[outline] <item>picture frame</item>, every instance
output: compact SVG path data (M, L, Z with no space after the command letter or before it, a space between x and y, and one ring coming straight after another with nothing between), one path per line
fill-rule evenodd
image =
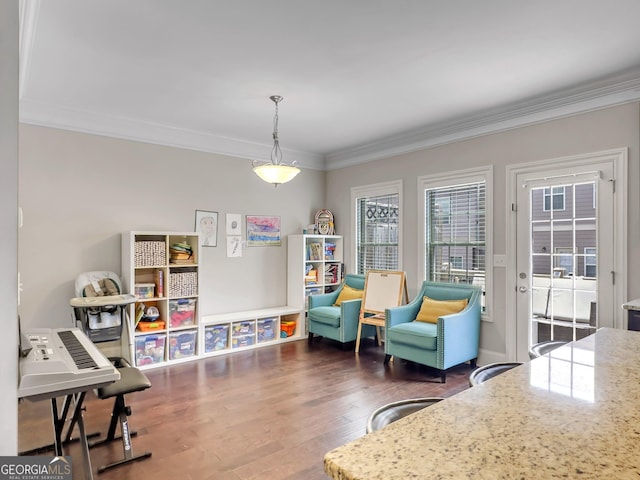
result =
M195 226L194 231L200 234L200 245L204 247L217 247L217 241L218 217L218 212L201 210L195 210Z
M246 224L247 246L281 246L281 225L280 216L266 215L246 215Z

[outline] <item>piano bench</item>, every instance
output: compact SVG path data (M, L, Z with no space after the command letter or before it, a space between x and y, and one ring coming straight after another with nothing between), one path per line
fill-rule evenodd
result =
M136 368L132 367L117 368L120 375L120 379L103 387L97 389L96 394L100 399L107 399L117 396L144 390L151 387L151 383L145 375Z
M139 455L134 455L130 437L137 435L135 431L130 430L127 418L131 413L131 409L125 402L125 394L141 391L149 388L151 384L147 377L139 370L126 364L128 366L122 366L117 369L120 374L120 379L103 387L96 389L96 395L101 399L115 398L109 428L106 437L89 445L92 448L118 439L122 439L124 450L124 458L120 460L98 468L98 473L122 465L135 461L148 458L152 455L150 451ZM120 435L116 436L117 425L120 424Z

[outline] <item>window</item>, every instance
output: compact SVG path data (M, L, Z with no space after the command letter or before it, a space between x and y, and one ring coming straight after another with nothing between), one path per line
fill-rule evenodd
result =
M366 187L356 187L352 189L352 203L355 209L355 244L355 267L354 272L365 275L368 270L401 270L400 250L401 190L401 182L390 182Z
M423 248L424 268L424 279L430 281L473 284L483 287L483 311L487 311L487 291L488 281L487 260L491 244L488 223L491 217L491 191L492 167L487 167L448 174L420 177L417 191L422 192L419 211L424 223L424 244Z
M591 277L596 278L596 247L585 247L584 250L585 257L584 262L585 262L584 277Z
M553 210L565 210L565 186L557 186L559 187L545 188L544 191L544 211L548 211L551 210L551 205L553 206Z
M451 269L463 269L463 256L450 256L450 258L449 265Z

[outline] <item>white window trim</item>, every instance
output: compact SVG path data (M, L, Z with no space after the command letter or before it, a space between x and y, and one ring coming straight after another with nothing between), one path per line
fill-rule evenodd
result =
M426 280L426 268L427 262L425 241L427 232L425 222L426 217L424 192L428 189L453 186L479 182L485 182L485 199L486 203L485 222L485 310L482 315L482 321L493 322L491 318L493 293L493 172L493 165L438 174L420 176L417 181L418 203L417 208L419 223L417 244L420 252L422 282Z
M403 232L403 188L402 180L391 181L375 184L353 187L351 189L351 208L350 229L353 241L350 242L351 246L350 250L351 254L348 264L348 272L357 272L357 214L357 198L387 195L392 194L398 194L398 206L399 210L398 227L398 269L403 272L403 254L402 256L403 246L402 238Z

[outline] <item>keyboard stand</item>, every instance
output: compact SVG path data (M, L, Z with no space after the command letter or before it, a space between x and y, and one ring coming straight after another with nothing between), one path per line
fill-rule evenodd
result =
M50 398L51 404L51 410L54 439L54 443L39 447L30 450L19 452L19 455L32 455L41 453L50 450L54 450L56 456L64 456L64 446L76 441L80 442L82 456L86 480L93 480L92 466L89 454L89 449L88 438L99 435L100 433L86 434L84 422L83 407L86 391L65 395L61 412L58 407L58 398L54 397ZM73 403L73 413L64 441L63 436L64 428ZM71 436L76 423L79 430L79 435L76 439Z
M115 367L79 329L35 329L25 334L33 346L26 357L20 359L20 379L18 398L26 398L32 401L50 399L54 440L53 447L56 456L64 456L63 446L72 441L72 433L77 423L85 476L86 480L93 480L93 473L89 453L89 447L84 423L83 406L86 394L89 390L107 385L119 379L120 375ZM70 423L64 441L63 436L65 425L71 413ZM42 447L28 452L22 452L21 455L41 451L48 447ZM65 398L60 409L58 403L60 398Z
M86 391L76 393L67 395L66 394L63 405L62 412L59 414L56 397L51 398L51 408L54 431L54 449L57 456L64 456L63 447L62 434L70 408L71 403L74 403L73 415L67 436L67 440L69 440L74 424L77 423L79 430L79 439L81 446L85 476L86 480L93 480L93 476L88 444L84 423L83 410L83 403L86 395Z

